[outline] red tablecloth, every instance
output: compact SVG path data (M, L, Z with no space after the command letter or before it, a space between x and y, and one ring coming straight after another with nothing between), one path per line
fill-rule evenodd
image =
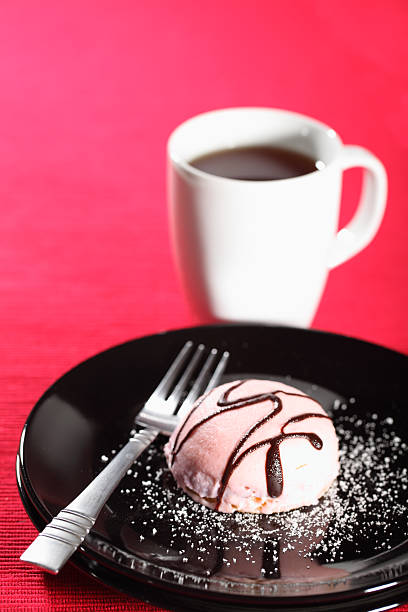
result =
M21 505L15 485L14 464L20 431L34 402L54 379L83 359L107 347L144 334L197 323L181 295L171 259L167 233L164 169L166 137L179 122L196 113L219 107L257 105L285 108L318 117L338 130L346 142L367 146L383 160L389 173L390 189L388 208L381 230L372 245L350 262L333 271L313 327L348 334L407 352L407 197L408 89L407 2L301 0L277 2L266 0L208 0L204 4L188 0L31 2L22 0L4 0L0 4L0 265L1 409L0 512L3 586L0 607L9 610L154 610L149 606L103 587L68 566L55 578L18 562L19 555L36 534ZM359 182L358 171L347 176L342 221L350 218Z

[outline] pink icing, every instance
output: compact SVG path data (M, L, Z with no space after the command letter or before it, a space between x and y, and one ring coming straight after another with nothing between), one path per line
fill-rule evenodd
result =
M305 438L286 438L279 446L283 477L283 488L279 497L268 496L265 466L268 444L246 455L230 476L218 508L221 512L257 512L268 513L284 511L303 506L315 504L337 476L339 470L337 437L331 419L311 417L298 422L290 423L283 429L285 433L308 433L317 435L322 440L322 447L317 449ZM184 442L177 455L172 459L172 451L178 436L177 448L193 426L220 409L217 403L226 391L239 382L235 381L219 386L204 398L198 401L184 427L182 422L172 435L165 449L167 459L178 485L197 501L214 508L225 468L236 444L255 423L271 412L274 406L272 400L266 400L218 415L199 426ZM259 442L279 436L282 428L291 418L309 413L327 415L320 404L297 389L279 382L252 379L244 381L242 385L231 391L229 399L234 400L281 390L282 410L252 434L240 449L240 453ZM294 393L302 396L285 395L286 393Z

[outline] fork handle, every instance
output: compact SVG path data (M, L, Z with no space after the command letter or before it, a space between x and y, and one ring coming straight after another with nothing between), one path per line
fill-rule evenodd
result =
M132 437L120 451L83 491L50 522L25 551L21 556L21 560L38 566L56 575L71 556L75 552L91 529L104 505L127 471L138 457L151 443L158 436L158 431L153 429L143 429Z

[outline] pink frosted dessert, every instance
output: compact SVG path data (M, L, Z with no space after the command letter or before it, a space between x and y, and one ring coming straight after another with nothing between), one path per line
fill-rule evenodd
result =
M339 468L337 436L331 420L318 402L297 389L280 382L253 379L230 382L217 387L197 401L190 413L173 433L165 447L166 458L177 484L196 501L222 512L275 513L315 504L328 489L338 474Z

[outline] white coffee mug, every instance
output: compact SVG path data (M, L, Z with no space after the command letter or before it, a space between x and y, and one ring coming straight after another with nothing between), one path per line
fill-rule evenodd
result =
M311 324L325 286L329 270L349 259L370 243L379 228L386 206L387 180L384 165L371 153L362 147L345 145L333 129L314 119L292 112L266 108L232 108L205 113L184 122L171 135L168 142L168 193L170 230L176 264L187 297L198 314L205 320L212 319L235 322L255 322L307 326ZM321 162L322 169L294 178L261 181L239 180L212 175L193 167L190 162L206 154L230 148L249 146L276 146L306 154ZM361 199L352 221L338 232L338 224L343 170L354 167L365 168Z

